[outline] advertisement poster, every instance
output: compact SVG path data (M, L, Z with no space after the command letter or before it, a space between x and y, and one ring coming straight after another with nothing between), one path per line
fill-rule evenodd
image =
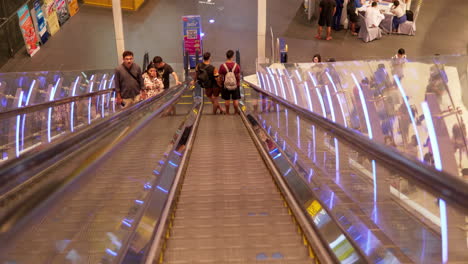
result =
M78 12L79 8L78 1L76 0L67 0L68 4L69 12L71 16L73 16Z
M60 26L63 26L68 19L70 18L70 14L68 10L68 6L67 5L66 0L57 0L55 1L56 5L56 11L58 18L58 19Z
M190 68L194 68L196 65L195 54L198 50L200 58L202 55L202 51L201 28L201 18L197 14L192 16L182 16L183 24L184 46L184 53L188 52L190 60Z
M55 1L53 0L44 0L43 10L46 18L47 24L49 28L49 31L52 36L56 34L55 33L59 31L60 27L57 16L55 6Z
M35 0L37 1L34 1L35 20L36 22L37 30L40 40L43 44L48 40L49 34L47 30L47 26L45 18L40 4L40 0Z
M39 42L30 14L27 4L26 4L16 12L19 18L19 24L25 43L28 54L32 57L40 48L39 46Z

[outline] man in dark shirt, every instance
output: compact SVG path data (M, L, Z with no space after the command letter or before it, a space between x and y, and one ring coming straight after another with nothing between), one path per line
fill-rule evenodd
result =
M206 51L203 55L203 62L198 64L195 69L195 78L201 87L205 89L205 93L207 97L211 100L213 107L213 114L216 114L218 109L220 110L220 113L224 113L224 111L219 104L219 100L220 88L217 83L218 75L219 77L218 70L214 66L210 64L211 60L211 53ZM195 81L192 82L195 83Z
M318 32L316 36L314 36L318 39L321 39L322 32L323 30L323 26L327 26L327 33L326 40L330 40L332 39L331 34L331 30L332 20L334 15L336 11L336 4L335 0L321 0L319 5L320 7L320 15L318 25L319 23Z
M179 80L177 75L169 64L166 64L160 56L156 56L155 58L154 56L153 62L157 68L158 78L161 78L164 85L164 89L168 89L170 86L170 75L172 75L173 76L176 83L176 85L180 85L181 83Z
M142 78L142 73L141 69L138 65L134 63L134 59L132 51L125 51L122 56L124 62L115 69L115 75L114 79L115 83L115 89L117 94L116 101L117 104L122 104L122 107L125 108L130 106L140 101L140 92L144 87L144 82Z
M240 74L241 70L239 65L233 61L234 54L234 50L228 50L226 54L227 59L225 63L220 66L218 71L219 75L218 82L219 80L219 85L222 89L221 93L222 97L225 101L225 112L229 115L230 100L233 100L234 110L235 110L235 114L239 114L239 100L241 99L240 88ZM224 85L225 78L228 72L233 72L236 78L236 82L237 88L234 90L228 90Z

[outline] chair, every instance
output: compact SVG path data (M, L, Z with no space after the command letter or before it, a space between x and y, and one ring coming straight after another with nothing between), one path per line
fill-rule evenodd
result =
M405 22L399 25L398 30L398 34L403 34L407 35L414 36L416 31L416 26L415 21L405 21Z
M403 34L407 35L414 36L416 31L416 23L419 12L422 2L423 1L419 0L417 3L415 10L413 11L414 15L414 17L413 21L406 21L398 26L398 34Z
M364 42L368 42L376 39L380 39L382 36L382 32L380 28L379 27L371 28L367 26L365 18L360 14L359 13L360 26L359 35L358 33L358 38L362 39Z

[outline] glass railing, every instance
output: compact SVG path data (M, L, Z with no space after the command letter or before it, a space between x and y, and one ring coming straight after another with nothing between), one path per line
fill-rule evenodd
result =
M0 161L11 160L40 145L48 144L60 137L68 134L89 125L99 119L110 115L115 112L113 74L112 70L102 70L98 71L60 72L0 73L0 82L1 105L0 114L1 131L0 142Z
M113 78L114 70L89 70L85 71L54 71L34 72L0 73L0 112L3 112L14 109L43 103L61 99L73 96L76 96L98 91L107 90L114 87Z
M115 112L120 111L121 107L115 105L114 78L114 69L107 70L63 71L8 73L0 73L0 122L1 126L0 141L0 163L20 156L38 146L51 143L58 138L69 134L90 125L103 118L111 116ZM180 82L184 80L183 64L173 64L173 69L178 74ZM176 85L172 77L171 77L171 85ZM39 107L46 104L48 107Z
M43 103L98 91L106 90L114 88L114 69L105 69L103 70L63 71L20 72L6 73L0 73L0 112L3 112L14 109ZM178 75L180 81L184 81L184 68L182 63L168 63ZM170 76L171 86L175 85L172 75Z
M404 59L340 62L315 64L309 63L260 65L257 74L257 82L262 89L273 95L279 96L301 107L366 136L439 169L460 177L466 177L468 173L468 153L465 122L468 118L467 104L463 100L468 90L467 75L468 56L438 56L430 58L424 58L409 61Z
M354 252L351 247L341 245L350 241L357 246L370 263L439 263L462 262L468 260L467 225L468 205L464 200L468 191L467 185L459 178L446 173L442 173L427 165L423 165L412 158L405 158L394 151L389 151L386 146L369 141L367 133L354 134L342 126L325 125L321 118L311 114L302 107L292 108L297 102L278 101L276 96L271 96L246 86L246 111L254 117L266 135L260 138L270 138L273 142L265 141L264 147L268 149L272 159L278 162L285 156L291 163L280 165L280 169L289 186L306 213L339 259L348 263L353 263L352 258ZM318 103L320 114L330 119L333 110L323 103L324 112ZM330 226L336 221L344 234L330 231ZM293 179L294 169L299 172L301 180ZM295 98L309 100L304 96L299 96ZM322 97L328 96L324 87L325 93Z
M175 170L185 147L183 140L184 128L179 126L187 117L194 112L192 107L194 90L185 83L169 90L158 99L150 99L128 108L76 135L67 140L57 144L68 150L70 145L76 148L69 153L65 153L48 149L45 154L34 157L34 162L22 163L19 170L29 181L15 190L12 198L0 197L0 203L6 206L0 209L1 230L0 262L35 263L48 262L52 253L56 262L116 263L130 248L123 247L133 239L136 243L131 245L137 254L146 243L151 243L152 230L148 227L157 223L156 215L146 215L146 211L158 211L158 206L147 208L146 204L157 196L157 200L162 207L166 193L170 186L169 170ZM151 169L139 173L139 179L135 178L134 169L127 173L125 162L119 162L120 159L127 160L131 154L134 159L141 159L141 146L149 146L151 156L143 161ZM113 199L103 198L103 189L112 189L111 193L122 192ZM31 212L33 207L37 213L39 207L44 218L39 218ZM112 187L112 182L132 190L130 193L119 187ZM24 248L18 252L19 245L23 245L30 254L22 254ZM37 174L33 171L40 165L44 170ZM84 228L93 235L82 236ZM155 128L162 129L155 137ZM38 234L48 234L36 240ZM71 214L70 206L76 206ZM71 221L78 225L70 225ZM153 186L156 193L152 193ZM119 174L116 170L123 171Z

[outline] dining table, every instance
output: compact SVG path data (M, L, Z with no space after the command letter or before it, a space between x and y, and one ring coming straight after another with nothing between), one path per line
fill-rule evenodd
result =
M391 34L392 32L393 27L393 23L392 23L394 15L390 11L393 4L389 2L383 1L379 2L378 3L378 8L382 13L384 15L384 19L382 21L379 26L383 31L383 32L387 34ZM364 13L366 12L367 8L371 7L371 5L372 1L366 1L361 7L357 8L356 7L356 11L359 15L359 12Z

